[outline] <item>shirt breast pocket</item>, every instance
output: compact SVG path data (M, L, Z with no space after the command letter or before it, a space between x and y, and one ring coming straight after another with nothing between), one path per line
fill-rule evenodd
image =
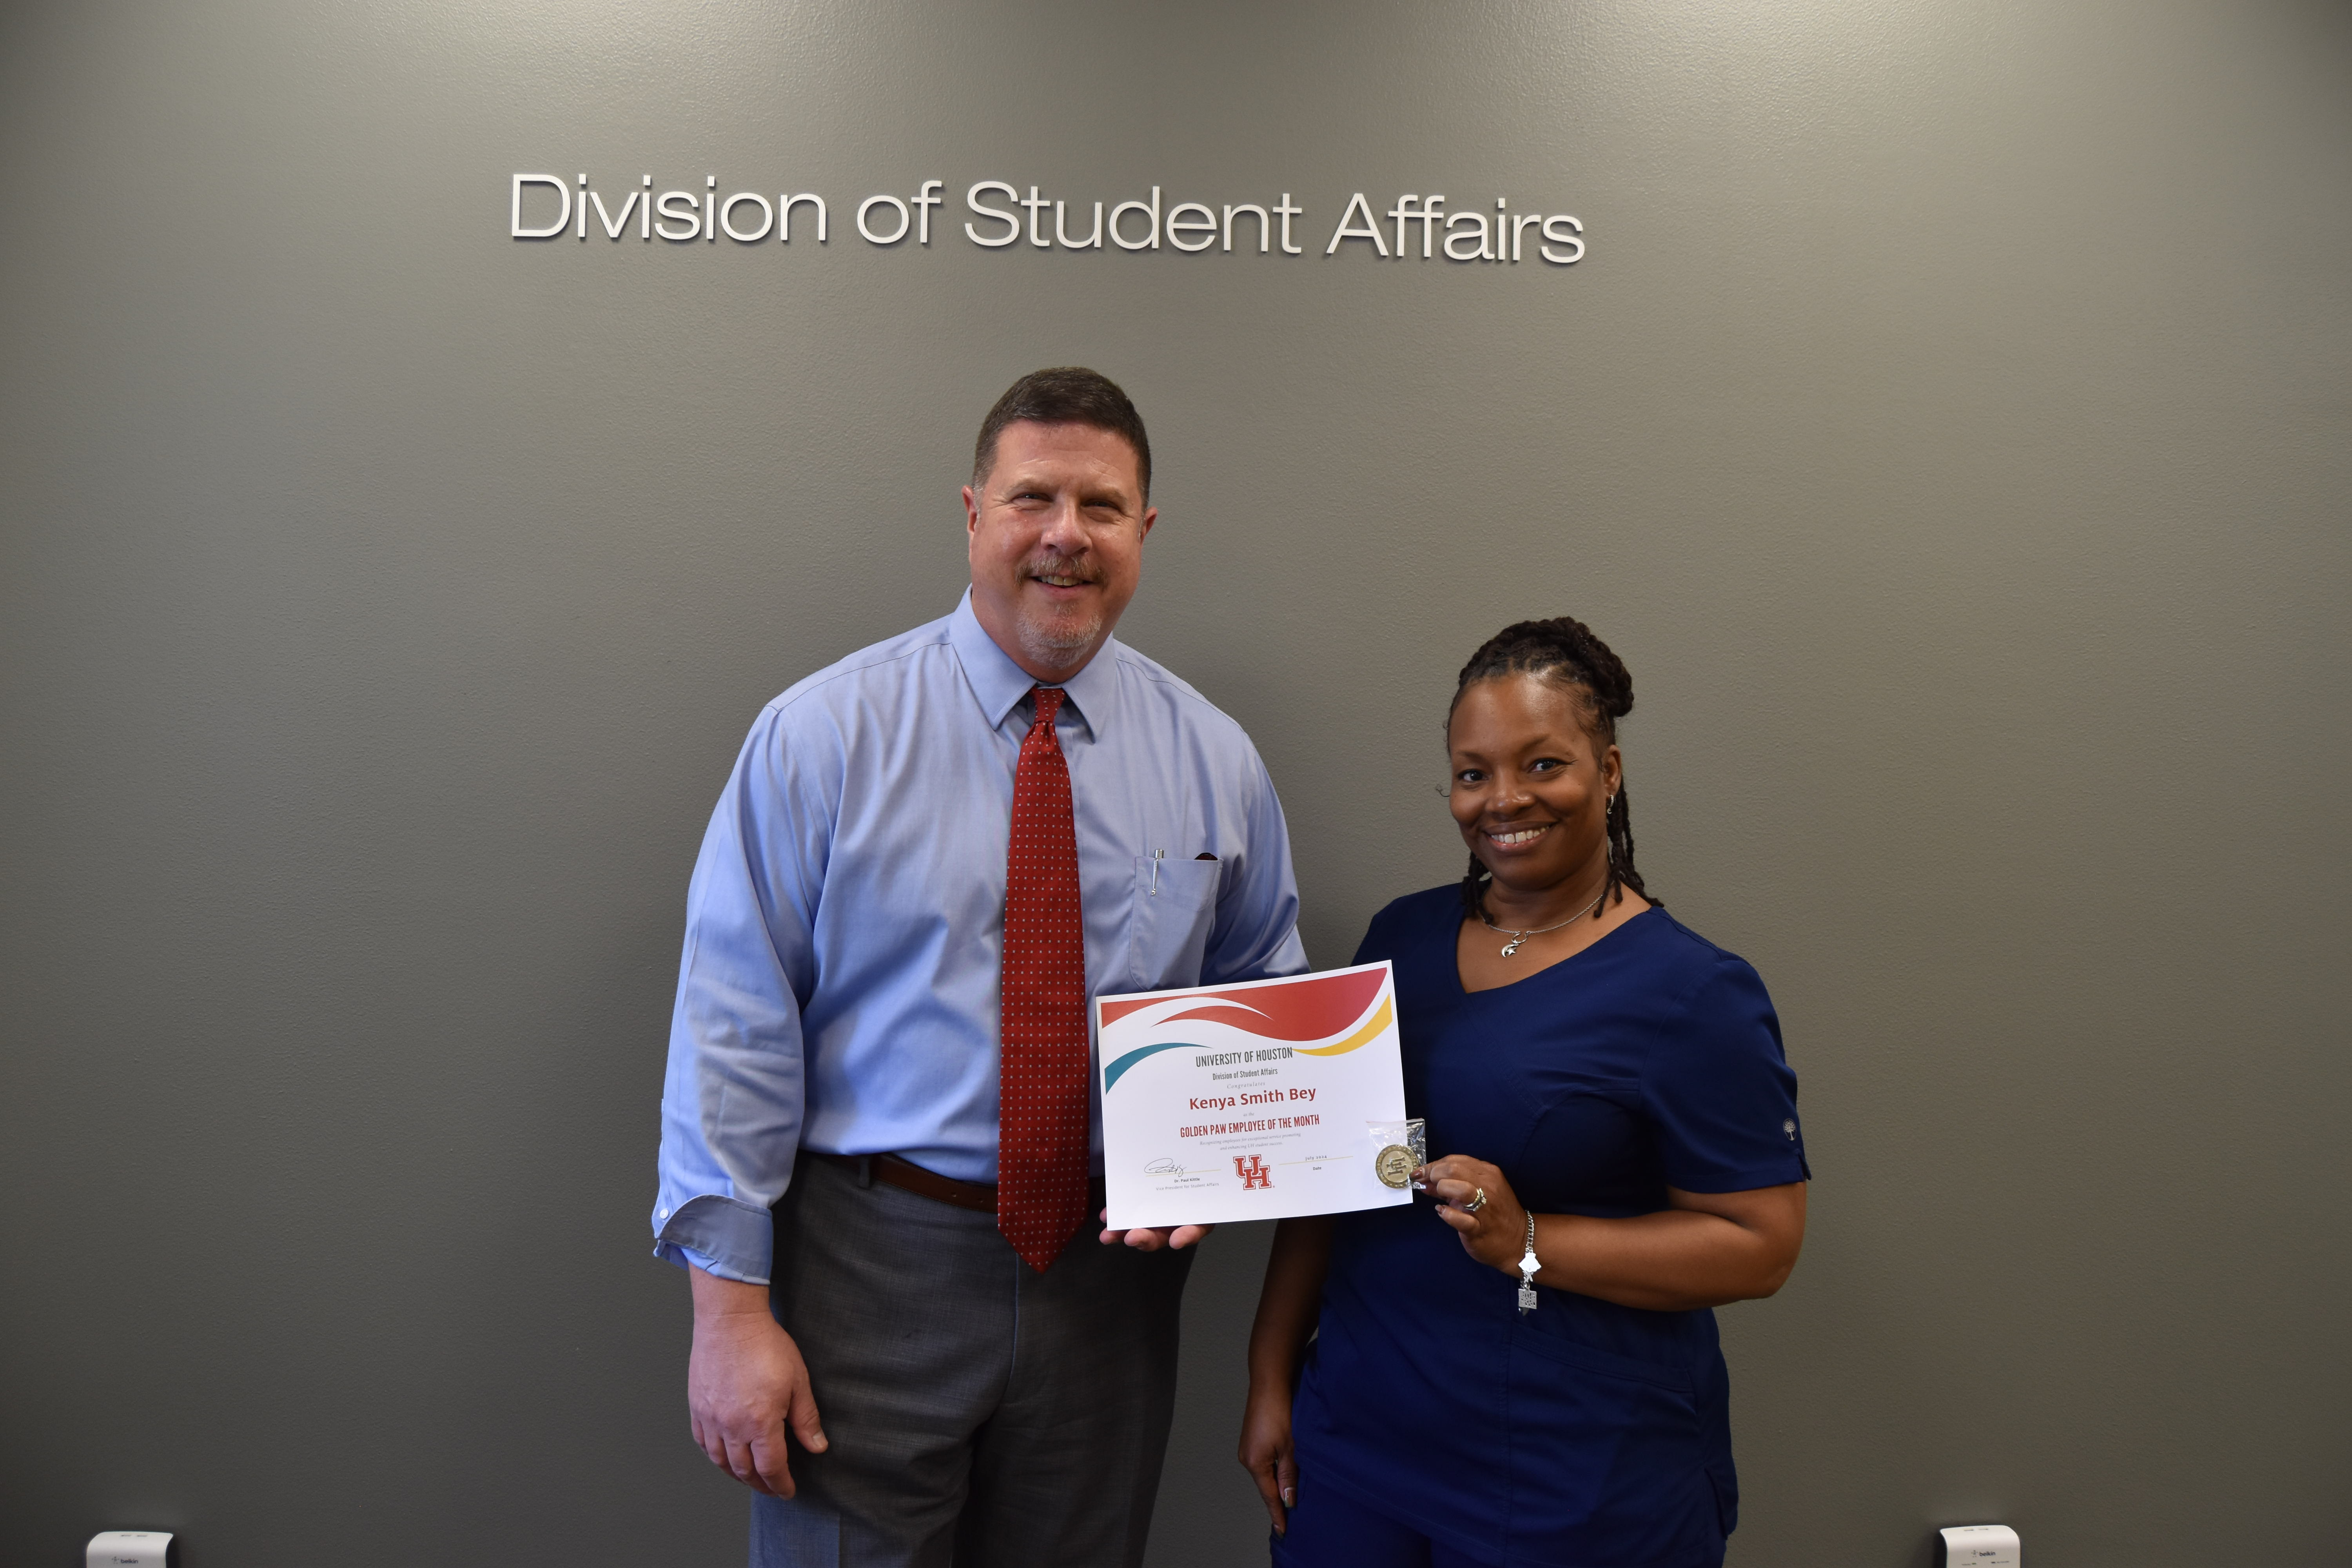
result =
M1137 858L1130 924L1130 963L1132 989L1144 991L1186 987L1200 984L1206 946L1213 924L1222 866L1217 861Z

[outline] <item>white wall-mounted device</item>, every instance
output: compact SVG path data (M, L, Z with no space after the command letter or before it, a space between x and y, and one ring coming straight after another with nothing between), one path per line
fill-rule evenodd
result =
M2019 1568L2021 1562L2021 1543L2016 1530L2001 1524L1944 1528L1940 1532L1945 1544L1945 1568Z
M163 1568L177 1562L173 1535L169 1532L130 1531L110 1531L95 1535L87 1545L86 1568Z

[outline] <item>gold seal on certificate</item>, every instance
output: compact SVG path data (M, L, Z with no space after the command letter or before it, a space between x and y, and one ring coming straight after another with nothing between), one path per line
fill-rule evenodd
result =
M1416 1164L1411 1150L1402 1144L1391 1144L1380 1151L1375 1159L1375 1173L1385 1185L1393 1189L1402 1189L1408 1185L1411 1174Z

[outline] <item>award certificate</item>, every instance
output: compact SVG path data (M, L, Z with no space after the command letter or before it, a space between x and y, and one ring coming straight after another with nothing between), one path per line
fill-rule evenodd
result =
M1385 963L1263 982L1102 997L1096 1002L1108 1225L1118 1229L1265 1219L1404 1205L1412 1200L1405 1176L1414 1163L1403 1147L1403 1097L1391 965Z

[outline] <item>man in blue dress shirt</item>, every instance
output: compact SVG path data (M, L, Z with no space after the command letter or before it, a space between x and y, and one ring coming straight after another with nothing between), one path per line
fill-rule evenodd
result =
M1063 368L1023 377L983 421L965 502L971 589L951 615L811 674L761 710L718 803L694 872L663 1103L656 1252L689 1270L696 1310L688 1386L693 1434L713 1461L753 1489L754 1564L1139 1564L1172 1407L1179 1300L1198 1229L1095 1233L1101 1205L1099 1090L1087 1059L1082 1005L1095 994L1267 978L1304 971L1286 826L1265 767L1241 728L1161 667L1111 639L1151 528L1150 444L1126 395L1094 372ZM1024 1108L1004 1128L1006 1191L999 1229L1000 1104Z

